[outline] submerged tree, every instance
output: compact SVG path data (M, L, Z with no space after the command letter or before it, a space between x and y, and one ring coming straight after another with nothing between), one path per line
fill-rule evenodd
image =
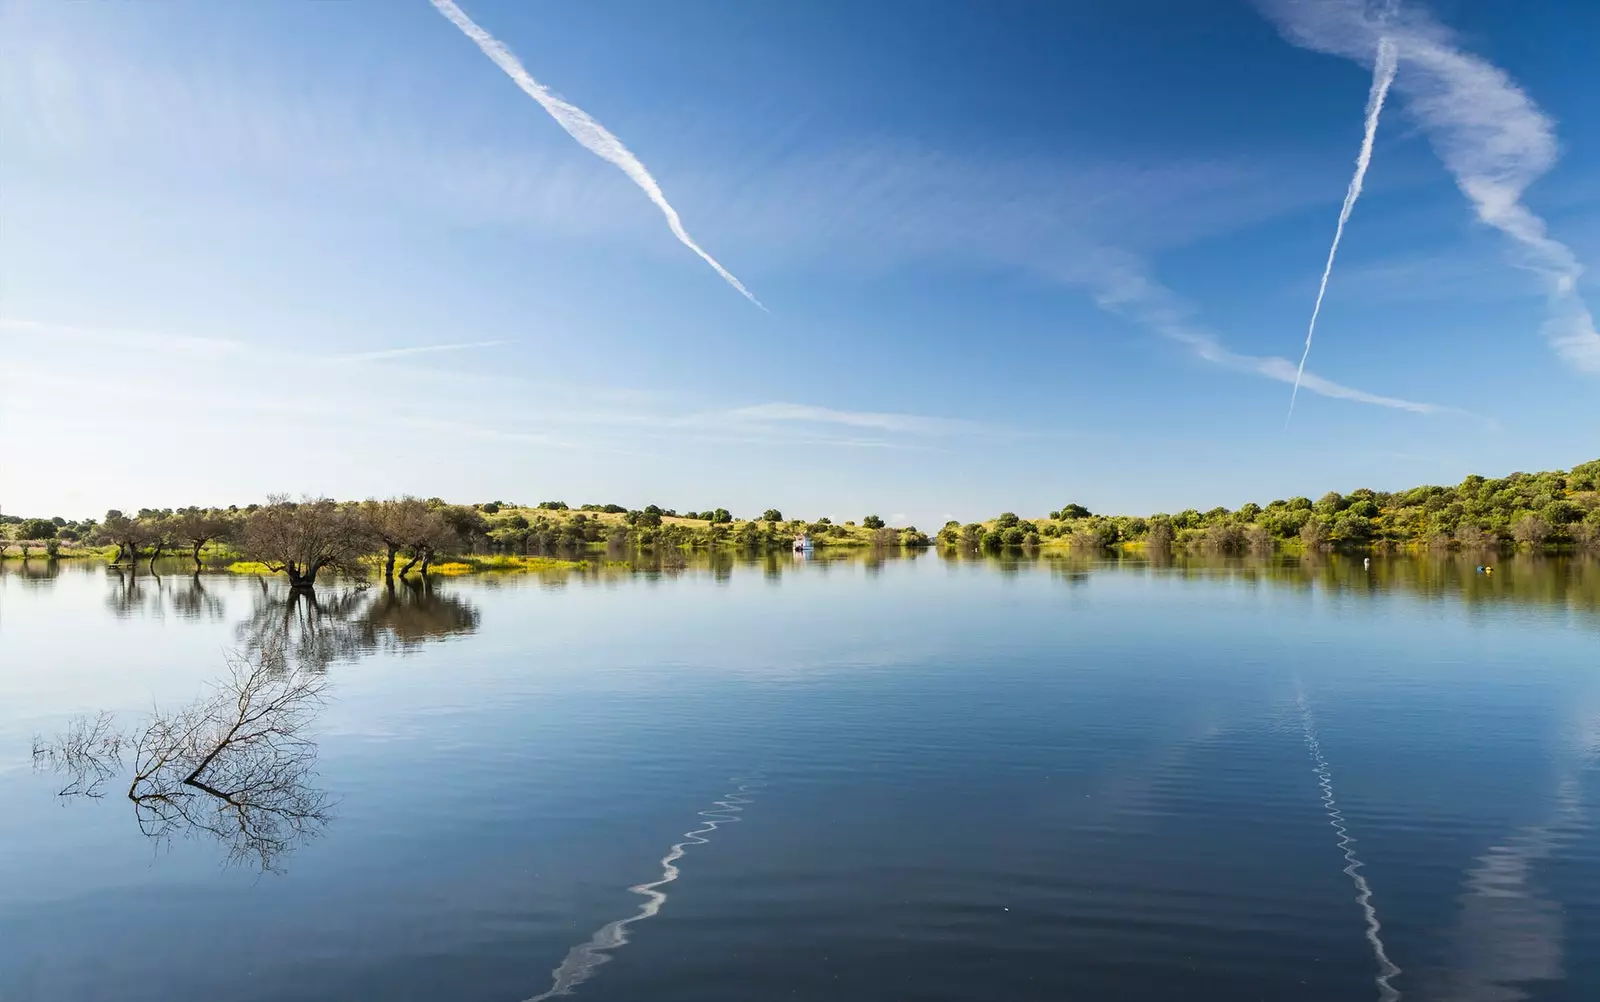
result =
M203 547L210 542L227 538L232 527L231 521L222 513L196 507L191 507L178 510L168 523L173 538L190 547L196 574L203 569L200 553Z
M264 871L279 869L284 854L320 833L331 817L328 796L312 785L318 748L303 732L322 702L324 677L291 669L271 652L253 660L230 658L229 673L201 698L173 712L158 711L132 732L117 732L108 713L76 721L55 741L34 740L34 768L55 771L67 777L61 795L99 796L104 783L122 769L124 753L132 758L132 777L127 793L141 831L157 840L204 834L224 845L230 863L253 863Z
M271 572L285 574L293 590L309 590L314 586L319 573L327 568L357 579L366 576L361 560L373 550L374 543L370 527L358 508L340 504L326 498L292 502L281 496L274 496L269 504L251 515L245 527L243 542L247 555L260 562Z
M438 508L412 496L382 501L368 500L360 508L376 541L384 549L384 578L393 580L398 553L407 550L416 555L401 574L440 546L451 530Z

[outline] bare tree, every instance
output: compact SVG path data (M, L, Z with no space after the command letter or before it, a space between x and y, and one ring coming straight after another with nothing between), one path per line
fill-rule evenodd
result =
M64 797L75 796L102 797L102 785L120 770L126 738L114 727L114 715L108 711L102 711L93 717L81 716L73 719L65 732L54 741L48 743L36 736L33 742L32 755L35 771L48 770L63 775L67 781L57 794Z
M317 746L301 732L320 706L325 677L289 669L281 658L269 654L254 660L230 659L228 675L197 701L172 713L157 712L131 735L117 734L108 713L75 721L61 737L50 743L34 739L34 767L63 773L69 779L62 795L99 796L99 787L121 768L124 749L132 756L133 774L127 793L142 832L163 841L178 835L207 835L224 844L230 863L254 862L262 871L277 870L283 856L299 844L318 835L331 817L327 795L312 786Z
M132 756L133 773L127 794L142 832L161 841L180 834L212 836L225 845L230 863L254 862L262 871L278 869L282 856L299 844L319 834L330 818L328 796L312 786L317 746L301 732L321 703L325 677L288 669L281 658L270 653L255 660L229 659L229 674L200 699L174 712L157 712L132 734L118 732L109 713L76 720L53 742L34 739L34 767L62 773L68 781L60 794L98 797L104 782L121 770L124 751Z
M178 510L169 523L172 537L190 547L195 570L198 574L203 568L200 556L202 548L209 542L226 538L232 526L231 522L223 513L194 507Z
M372 552L375 544L366 520L356 507L341 505L327 498L292 502L281 496L274 496L268 505L251 514L243 535L244 548L247 554L267 567L272 573L285 573L293 590L308 590L314 587L318 573L328 568L359 579L366 575L362 559Z
M403 550L409 550L416 555L408 562L401 576L420 560L431 559L431 553L451 532L441 513L421 499L407 496L383 501L369 500L361 505L361 510L373 535L385 551L384 574L386 581L394 578L397 555Z
M402 579L420 563L421 574L426 577L431 563L440 552L448 552L452 547L461 544L463 537L456 524L452 524L451 515L456 509L450 508L440 509L434 508L430 518L416 523L411 536L407 541L404 548L409 558L397 574ZM458 517L455 522L465 524Z
M1552 534L1551 525L1541 516L1533 514L1527 514L1517 520L1512 528L1513 536L1517 542L1526 544L1532 547L1542 546Z

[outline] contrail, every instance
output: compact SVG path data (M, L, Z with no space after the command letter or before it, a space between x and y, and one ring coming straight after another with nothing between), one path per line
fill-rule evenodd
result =
M552 986L546 991L525 1002L542 1002L556 996L570 995L575 987L589 978L597 967L611 959L611 952L629 942L627 926L656 915L667 901L667 893L657 889L676 880L680 872L674 863L684 855L688 845L709 843L707 836L721 825L739 821L743 807L753 801L743 795L764 783L754 778L738 785L735 790L714 803L713 808L700 811L699 815L706 819L701 826L683 835L683 840L671 846L661 861L663 871L660 880L631 886L630 891L646 899L635 914L606 924L596 931L589 940L571 949L559 967L552 972Z
M1584 270L1573 250L1550 234L1546 222L1522 203L1524 192L1557 162L1559 150L1554 123L1503 69L1459 47L1452 32L1416 3L1402 9L1392 2L1373 13L1365 0L1256 0L1293 44L1364 62L1382 39L1392 39L1405 54L1408 73L1395 84L1409 111L1470 203L1478 220L1502 232L1514 245L1517 264L1541 277L1549 301L1544 334L1559 356L1578 371L1600 374L1600 331L1578 288Z
M1391 38L1379 38L1372 83L1366 108L1364 137L1356 161L1356 168L1350 183L1340 212L1311 317L1303 353L1297 371L1285 428L1291 419L1313 338L1316 324L1344 229L1362 190L1365 175L1369 166L1377 127L1384 102L1397 70L1397 49Z
M1356 855L1353 847L1356 840L1348 833L1346 821L1335 799L1330 766L1322 751L1308 702L1302 689L1296 696L1301 715L1305 743L1313 758L1313 770L1317 776L1324 808L1337 835L1337 845L1348 864L1343 870L1351 879L1357 891L1357 902L1363 911L1366 922L1365 936L1372 948L1379 972L1375 979L1381 1002L1398 1002L1402 995L1390 985L1390 980L1402 972L1390 959L1380 936L1381 926L1372 899L1373 893L1369 883L1359 871L1365 866Z
M431 0L433 6L465 34L526 93L541 105L570 135L591 152L622 170L662 212L676 238L714 269L725 281L756 306L766 309L740 281L697 244L686 231L677 212L666 199L658 184L638 158L615 136L581 109L558 97L529 74L513 52L478 25L452 0Z
M465 343L455 343L397 348L352 353L334 356L329 360L339 362L374 361L420 354L425 354L501 346L508 342L497 340Z

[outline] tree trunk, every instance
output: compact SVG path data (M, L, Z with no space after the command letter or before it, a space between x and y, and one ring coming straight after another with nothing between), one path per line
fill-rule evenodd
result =
M422 552L421 574L425 581L426 581L430 564L431 564L434 553L432 547L425 547Z
M285 570L292 591L303 592L313 590L318 567L312 565L303 570L294 564L287 564Z
M200 557L200 552L204 544L204 539L194 542L192 555L195 568L195 573L199 574L203 567Z
M399 572L399 576L402 580L421 559L421 549L413 550L408 559L407 563L403 565Z
M111 562L114 565L120 564L124 556L126 548L125 544L121 543L117 543L117 552L115 553Z
M385 579L392 582L394 575L396 558L399 547L394 544L386 544Z

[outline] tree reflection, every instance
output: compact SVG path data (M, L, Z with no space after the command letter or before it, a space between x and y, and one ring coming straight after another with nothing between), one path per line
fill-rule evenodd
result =
M248 656L277 650L301 670L322 671L335 662L351 661L371 652L405 653L431 639L473 633L481 620L477 608L459 595L437 593L429 583L411 583L374 590L363 588L327 592L263 586L249 617L238 626L238 634Z
M197 700L175 711L156 711L143 724L128 732L117 731L109 714L77 720L54 741L34 740L34 768L57 772L67 779L60 795L99 797L105 782L122 770L124 753L131 757L132 773L127 795L142 833L164 843L178 836L212 838L222 845L230 864L253 864L262 871L279 871L284 855L320 834L330 819L328 795L313 785L318 746L302 732L321 706L325 677L291 668L281 655L269 652L255 658L230 658L229 672Z
M470 634L478 628L480 616L476 607L457 595L435 593L431 582L407 582L398 588L392 583L380 592L361 614L358 621L365 646L391 652L403 652L413 649L431 639Z
M191 576L188 586L179 586L174 589L171 601L175 612L183 619L200 619L219 620L224 616L225 606L221 599L209 591L204 585L200 573Z

